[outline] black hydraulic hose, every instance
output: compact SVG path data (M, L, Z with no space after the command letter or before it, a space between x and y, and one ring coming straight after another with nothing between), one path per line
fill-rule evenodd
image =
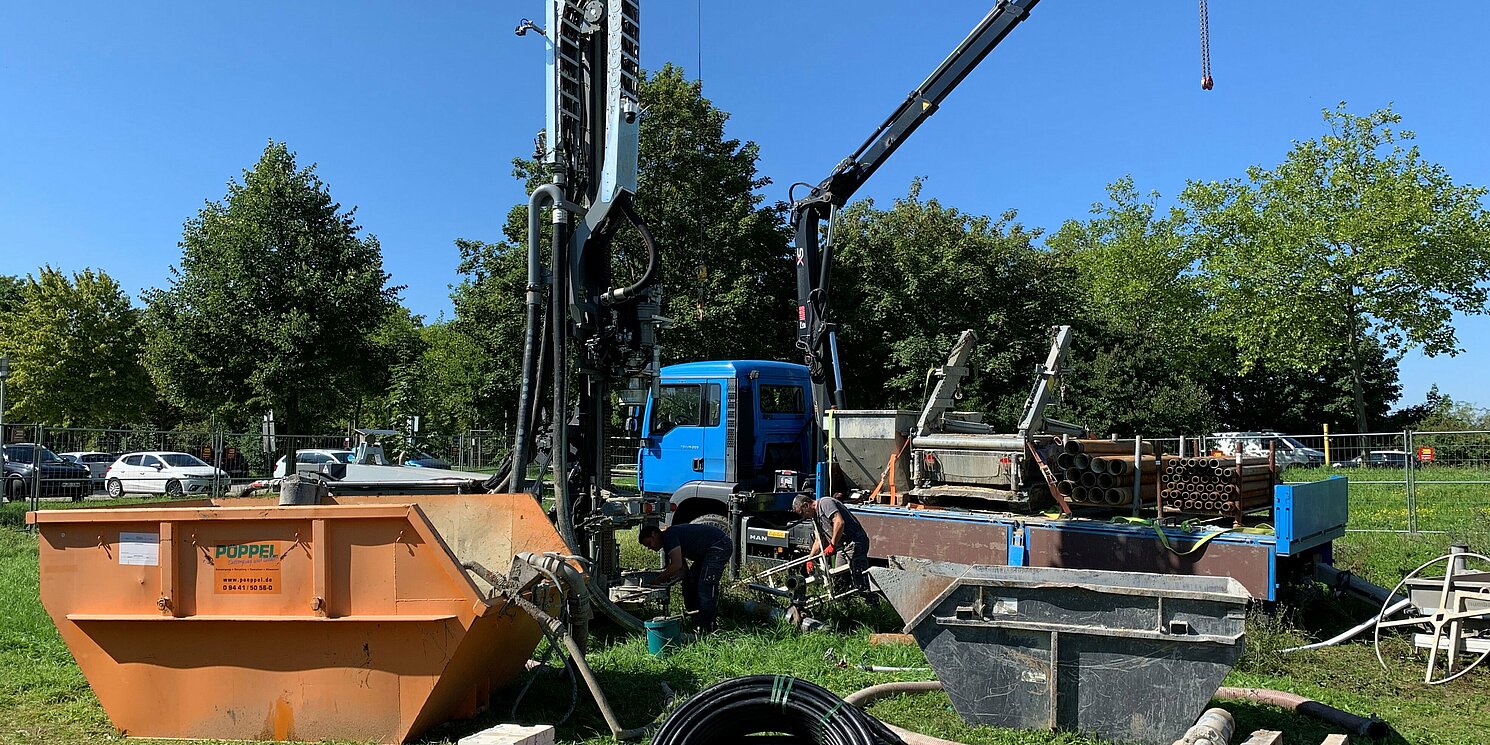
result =
M761 675L726 680L697 694L685 702L667 719L653 736L652 745L692 745L696 743L750 743L767 741L748 736L769 733L784 733L790 737L789 742L819 745L905 745L903 740L885 724L820 686L786 675Z
M514 493L521 488L526 469L526 455L530 433L528 427L530 406L536 408L534 381L534 371L537 363L535 351L541 300L541 211L544 204L549 204L556 212L564 209L565 202L563 189L559 184L551 183L536 188L530 198L528 223L527 283L525 301L526 310L522 366L511 472L507 482L507 490Z
M655 239L635 210L633 197L627 195L617 201L616 206L636 229L648 251L648 263L641 277L633 284L622 288L612 289L600 298L602 305L613 305L625 302L637 296L651 286L657 275L660 265L660 252Z

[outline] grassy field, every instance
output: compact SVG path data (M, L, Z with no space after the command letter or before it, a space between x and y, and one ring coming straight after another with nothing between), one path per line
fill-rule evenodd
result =
M1484 741L1485 712L1490 711L1490 669L1437 688L1420 685L1421 666L1402 642L1389 647L1390 673L1379 669L1369 642L1286 656L1276 653L1280 648L1329 635L1376 610L1311 588L1283 602L1270 616L1257 612L1249 622L1246 653L1227 685L1269 687L1300 693L1360 714L1376 713L1394 726L1393 745L1455 745ZM737 592L727 598L723 632L661 659L650 656L641 637L596 634L590 659L625 726L638 726L665 712L663 681L683 697L719 680L740 675L789 672L843 694L879 682L929 678L927 674L876 674L854 669L852 663L915 667L925 662L915 646L870 646L870 632L899 630L901 622L889 608L870 609L857 602L827 617L828 630L803 634L746 618ZM92 742L118 739L42 608L37 597L36 539L23 530L19 505L0 507L0 699L0 744ZM1452 537L1486 547L1485 488L1453 487L1459 501L1443 500L1459 528L1448 535L1398 536L1381 533L1352 533L1337 545L1339 563L1388 586L1424 559L1439 555ZM893 698L872 706L871 713L900 726L975 745L1096 745L1096 741L1068 733L1042 733L971 727L962 723L943 693ZM446 744L479 728L501 721L552 722L570 705L570 684L560 670L540 671L517 717L510 717L512 689L479 720L450 723L429 734L425 742ZM1285 730L1290 744L1315 745L1331 730L1309 719L1267 706L1227 703L1244 733L1262 727ZM1404 508L1399 488L1358 485L1352 487L1352 525L1389 525ZM598 713L582 689L574 716L558 729L561 741L573 743L611 743ZM633 566L649 566L656 557L624 538L623 562ZM1419 486L1419 511L1422 516L1427 488Z
M1335 543L1337 563L1389 588L1422 563L1446 553L1448 545L1462 542L1483 552L1490 549L1490 483L1473 483L1490 480L1490 468L1458 466L1423 466L1415 473L1416 516L1420 533L1413 535L1391 532L1405 530L1410 522L1402 469L1295 469L1283 473L1284 481L1303 481L1341 474L1350 478L1349 527L1352 532Z

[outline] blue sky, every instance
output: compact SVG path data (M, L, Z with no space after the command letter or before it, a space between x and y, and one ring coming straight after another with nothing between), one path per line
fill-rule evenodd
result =
M542 121L541 41L511 34L520 17L543 18L542 0L484 2L30 3L6 0L0 23L0 272L26 274L44 262L68 270L101 267L133 293L166 283L184 221L254 162L269 138L287 141L382 243L387 267L411 308L432 318L449 311L448 286L457 281L454 237L496 239L507 209L524 197L507 164L527 152ZM927 179L924 193L968 211L995 214L1014 207L1025 224L1052 229L1084 214L1110 180L1132 173L1140 188L1173 196L1188 179L1226 178L1282 158L1290 141L1320 134L1320 110L1345 99L1359 113L1393 102L1429 159L1442 163L1459 183L1490 184L1490 151L1482 145L1490 92L1480 38L1490 25L1490 2L1211 2L1215 91L1200 91L1196 3L1045 0L860 194L886 200L902 194L915 176ZM772 200L793 180L817 181L912 89L986 11L990 2L899 3L882 0L701 4L696 0L642 0L643 58L647 68L672 60L703 76L706 95L731 115L730 134L759 142ZM1456 398L1490 404L1481 382L1490 359L1490 320L1479 316L1458 322L1465 353L1454 359L1410 355L1401 365L1407 404L1436 383Z

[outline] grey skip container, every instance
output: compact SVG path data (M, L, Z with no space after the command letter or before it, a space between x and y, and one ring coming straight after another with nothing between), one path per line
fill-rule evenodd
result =
M1194 723L1242 652L1248 593L1236 579L1109 571L969 565L893 557L889 567L871 569L871 576L897 610L925 654L959 714L969 723L1039 730L1074 730L1117 742L1170 745Z

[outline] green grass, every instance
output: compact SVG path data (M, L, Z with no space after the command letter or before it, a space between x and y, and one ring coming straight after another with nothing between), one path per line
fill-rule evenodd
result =
M805 634L746 616L738 590L726 595L723 632L658 659L647 653L644 638L597 631L589 658L624 726L639 726L665 713L664 682L682 697L720 680L740 675L790 673L844 694L868 685L895 680L930 679L928 674L882 674L859 671L854 664L920 667L925 659L915 646L870 646L867 635L875 631L898 631L901 622L889 608L870 609L857 602L825 616L829 629ZM1490 669L1443 686L1427 687L1418 682L1422 667L1403 642L1388 646L1393 671L1380 671L1369 642L1285 656L1277 649L1329 635L1372 613L1376 609L1309 588L1283 601L1272 615L1254 614L1248 625L1247 653L1225 684L1276 688L1302 694L1360 714L1377 713L1395 727L1392 745L1453 745L1483 741L1484 712L1490 711ZM0 516L0 745L106 741L117 737L38 601L36 539L22 527L20 505L5 505ZM974 745L1096 745L1097 741L1069 733L1039 733L964 725L943 693L895 697L875 704L870 712L899 726ZM1336 545L1339 562L1381 583L1392 584L1421 557L1440 554L1449 537L1353 533ZM1262 705L1224 703L1238 718L1241 733L1263 728L1284 730L1289 744L1316 745L1331 730L1311 719ZM516 720L530 723L555 721L569 704L571 688L561 669L539 671ZM574 717L558 729L565 743L612 743L583 686ZM510 719L508 715L517 685L500 694L489 713L475 720L449 723L428 734L425 742L448 744L477 729ZM1390 521L1401 496L1359 484L1352 487L1352 519ZM656 566L656 558L627 532L620 535L624 564L640 567ZM1455 532L1472 539L1477 547L1487 546L1483 526ZM48 503L47 507L68 508L99 504ZM1426 489L1420 484L1420 516Z

